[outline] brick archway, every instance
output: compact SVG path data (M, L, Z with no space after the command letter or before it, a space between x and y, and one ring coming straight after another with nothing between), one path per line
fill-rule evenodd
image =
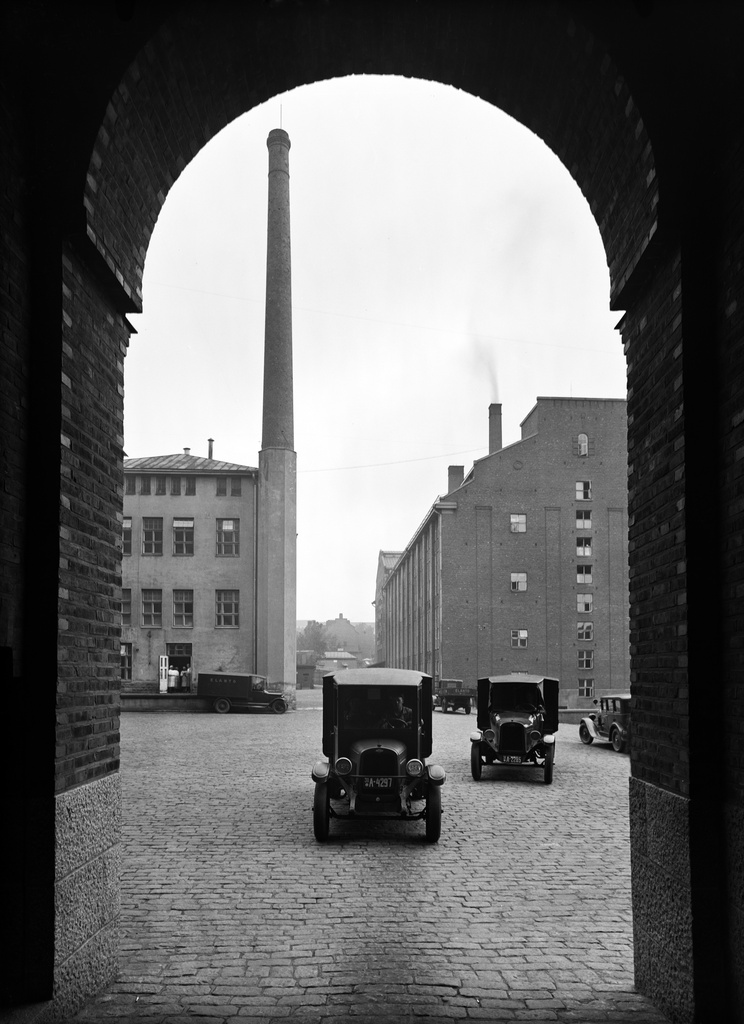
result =
M631 807L637 985L677 1021L744 1006L744 973L741 962L741 866L733 852L742 835L741 774L734 743L742 724L735 692L741 597L736 554L743 529L738 514L742 324L737 273L743 257L741 134L718 115L717 90L726 88L728 105L741 112L741 74L716 24L701 26L693 12L651 4L427 4L358 3L236 5L154 4L147 13L106 15L94 25L81 14L62 22L83 65L72 111L53 98L54 80L69 59L56 34L25 32L4 83L23 78L21 55L39 47L48 73L24 99L4 88L5 161L14 182L4 198L7 336L3 352L13 417L4 451L9 480L3 512L22 558L6 551L3 562L5 645L20 681L13 713L21 717L39 656L57 683L44 682L38 762L23 782L28 800L16 809L16 829L32 837L18 855L28 891L42 909L31 924L23 899L14 902L11 926L23 921L25 941L16 945L20 998L49 998L63 1015L109 978L115 963L118 794L117 621L123 369L129 331L124 315L139 308L145 254L157 215L176 176L215 133L246 110L288 88L348 73L401 74L451 84L496 105L533 130L556 152L586 195L601 232L610 268L613 308L626 310L623 333L628 361L632 652L635 731ZM684 130L691 112L709 131L709 149L695 152ZM709 753L710 704L728 710L714 760ZM47 103L60 117L51 128L30 127L29 110L40 119ZM59 481L58 500L49 504L48 480ZM57 141L57 166L49 165L47 144ZM742 23L732 14L729 38Z

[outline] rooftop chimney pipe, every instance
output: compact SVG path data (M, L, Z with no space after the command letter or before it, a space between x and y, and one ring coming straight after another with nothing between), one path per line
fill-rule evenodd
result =
M211 459L213 458L213 449L214 439L209 437L208 442L208 458Z
M448 489L447 493L450 493L462 485L464 477L464 466L460 465L452 465L448 467Z
M183 450L185 455L190 455L190 451L191 451L190 447L184 447L184 449Z
M492 403L489 407L489 454L496 452L501 450L503 446L502 441L502 407L501 403Z

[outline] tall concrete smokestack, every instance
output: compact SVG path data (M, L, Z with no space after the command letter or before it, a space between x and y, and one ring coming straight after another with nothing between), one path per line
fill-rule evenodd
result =
M269 154L267 256L262 447L259 457L257 555L256 669L274 684L281 683L285 690L294 692L296 681L296 454L294 450L289 177L289 137L281 128L269 132L267 144Z
M492 403L489 407L489 454L493 453L502 449L503 445L502 440L502 407L500 403Z

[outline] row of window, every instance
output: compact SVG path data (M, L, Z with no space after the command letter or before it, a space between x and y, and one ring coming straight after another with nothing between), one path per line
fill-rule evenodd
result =
M576 583L586 585L593 583L593 567L591 563L576 565ZM526 592L528 588L527 585L527 572L512 572L510 575L510 587L513 592Z
M225 627L240 627L239 615L240 595L239 590L215 590L214 626L218 628ZM163 589L141 589L140 626L148 628L163 628ZM172 594L172 612L171 621L174 628L192 628L194 624L194 591L189 589L173 589ZM122 592L122 625L132 625L132 590L126 587Z
M511 629L511 646L515 648L526 648L528 644L528 629ZM577 639L585 641L593 641L593 623L589 622L577 622ZM593 652L579 650L579 668L591 668L593 664L581 664L582 656L589 656L593 657Z
M169 482L171 495L179 495L183 494L187 496L196 494L196 477L165 474L143 475L125 474L125 491L127 495L137 494L137 479L139 479L139 495L166 495ZM230 496L242 496L242 477L215 477L215 496L227 496L229 491Z
M235 557L240 555L240 519L216 519L215 555ZM179 518L172 521L172 554L176 556L194 556L195 526L193 518ZM142 521L142 535L141 552L143 556L157 556L163 554L164 534L163 517L144 517ZM123 555L132 555L132 519L127 517L123 521Z
M527 532L527 516L523 513L510 513L510 532L515 533L523 533ZM592 510L576 510L575 517L575 523L576 529L583 530L592 530ZM577 499L578 495L579 485L588 489L587 500L591 498L591 482L585 481L577 482ZM588 541L591 547L591 538L582 538Z

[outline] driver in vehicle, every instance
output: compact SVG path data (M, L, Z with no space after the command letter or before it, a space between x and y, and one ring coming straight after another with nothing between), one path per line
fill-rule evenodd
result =
M410 708L404 705L404 700L402 695L398 694L393 700L382 720L380 726L385 729L396 728L401 728L410 726L412 721L412 712Z

